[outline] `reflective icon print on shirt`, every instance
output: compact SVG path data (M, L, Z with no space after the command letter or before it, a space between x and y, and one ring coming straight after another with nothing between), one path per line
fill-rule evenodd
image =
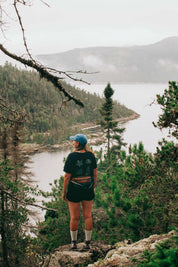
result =
M77 159L76 166L80 168L82 165L83 167L83 160L78 160Z
M85 161L86 167L85 175L87 176L91 175L91 163L92 163L90 159L88 159Z
M77 169L76 167L76 175L79 176L83 175L83 170L82 165L83 167L83 160L77 160L76 165Z
M85 163L86 165L90 165L92 163L90 159L86 159Z

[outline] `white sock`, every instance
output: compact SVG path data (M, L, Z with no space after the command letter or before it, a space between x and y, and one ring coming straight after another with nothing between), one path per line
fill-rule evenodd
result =
M77 241L77 238L78 230L74 231L71 231L70 229L71 240L73 241Z
M91 241L92 231L93 230L85 230L85 240L87 241Z

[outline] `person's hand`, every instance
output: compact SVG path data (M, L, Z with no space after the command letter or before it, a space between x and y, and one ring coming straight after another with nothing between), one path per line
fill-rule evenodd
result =
M67 201L66 197L66 193L64 192L63 191L62 198L64 201Z

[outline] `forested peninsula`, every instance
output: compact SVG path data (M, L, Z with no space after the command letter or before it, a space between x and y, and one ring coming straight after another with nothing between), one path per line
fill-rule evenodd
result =
M0 66L0 95L8 102L10 106L17 110L20 110L26 113L26 118L24 124L24 138L26 143L34 143L48 145L58 144L64 142L68 137L70 135L81 129L81 124L84 124L92 126L97 124L101 117L99 110L104 100L99 96L95 94L90 94L85 91L72 86L64 82L63 85L71 94L82 100L84 104L84 109L71 102L68 104L67 99L58 92L51 83L42 78L34 71L20 70L7 62L4 66ZM135 112L116 102L114 104L113 119L117 119L133 117L133 115L137 115Z

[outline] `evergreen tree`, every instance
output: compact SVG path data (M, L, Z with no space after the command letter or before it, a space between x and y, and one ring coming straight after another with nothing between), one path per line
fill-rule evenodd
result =
M0 145L0 149L2 150L2 161L0 161L0 175L1 195L1 204L0 215L1 231L1 235L2 251L3 265L9 267L7 245L7 241L6 222L6 205L7 195L4 191L4 183L8 177L8 170L7 161L8 151L7 138L8 134L6 128L5 128L2 134Z
M15 123L10 127L8 132L6 128L4 129L0 143L0 188L1 192L0 207L0 215L1 235L2 253L1 266L7 266L13 267L24 266L24 265L28 266L28 260L26 256L26 250L28 238L26 234L26 230L29 225L29 211L27 206L33 204L34 200L31 195L34 190L29 185L30 180L27 174L25 165L27 162L27 160L23 154L19 147L20 143L20 133L19 124ZM10 133L12 137L10 139Z
M153 251L145 250L143 254L142 253L142 258L141 262L136 265L138 267L144 267L148 266L153 267L161 267L159 266L168 267L174 267L178 266L178 236L172 236L174 237L170 237L168 240L158 243L155 250Z
M160 225L166 233L171 226L176 226L174 216L177 212L176 198L178 186L177 178L178 168L177 162L178 148L177 144L174 142L169 142L164 139L158 142L158 146L156 149L155 158L155 162L156 166L155 171L155 179L157 182L153 182L151 190L154 192L155 202L157 212L160 212L159 218L160 220ZM169 83L169 89L164 91L163 96L157 95L157 103L161 106L163 113L159 117L159 119L156 124L153 122L154 126L160 128L158 129L168 128L170 133L175 137L177 142L178 136L178 123L177 119L178 115L178 87L177 82L173 81Z
M112 99L113 93L114 95L114 91L111 87L109 82L104 90L104 102L100 108L100 112L103 118L100 122L102 128L104 132L105 136L107 140L107 159L110 164L111 158L111 152L118 155L120 153L122 145L123 146L127 144L125 143L124 143L122 138L121 135L124 131L126 129L118 127L118 122L113 120L113 108L114 104ZM114 146L112 146L113 144L114 142Z
M173 82L169 82L169 89L164 91L164 93L162 96L158 95L157 96L157 103L162 106L161 107L163 112L164 113L159 116L159 119L157 123L153 123L155 127L157 127L161 129L166 128L168 128L172 135L178 138L178 120L177 122L178 114L178 85L174 80Z

